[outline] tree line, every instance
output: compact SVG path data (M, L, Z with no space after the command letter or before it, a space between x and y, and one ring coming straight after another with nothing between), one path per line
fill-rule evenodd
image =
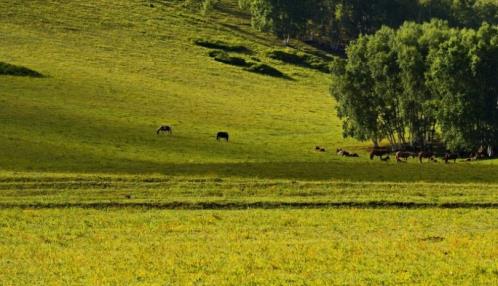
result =
M494 145L498 140L498 27L485 23L476 29L468 28L451 28L446 21L435 20L422 24L407 22L397 29L384 26L374 34L361 36L346 48L347 59L335 58L332 67L332 77L331 94L337 101L338 116L343 119L343 136L352 137L363 141L370 140L376 145L385 138L393 146L412 145L423 147L438 141L444 143L448 150L469 150L482 145Z
M406 21L411 21L420 23L429 21L434 18L445 20L453 27L468 27L477 28L484 22L498 25L498 3L494 0L356 0L239 0L240 7L249 11L252 16L252 23L255 28L266 31L270 31L286 41L292 38L313 41L336 48L342 48L362 34L370 34L376 32L382 25L397 28Z

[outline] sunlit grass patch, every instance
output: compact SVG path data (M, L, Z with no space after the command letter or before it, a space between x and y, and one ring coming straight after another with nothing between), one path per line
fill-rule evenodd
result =
M496 246L498 222L496 210L427 210L415 211L393 210L364 210L350 209L300 210L178 211L114 209L101 211L80 209L24 210L0 210L2 236L0 246L0 280L5 284L62 283L101 284L189 284L222 285L247 284L269 285L282 284L378 284L389 285L410 284L480 284L493 285L497 283Z

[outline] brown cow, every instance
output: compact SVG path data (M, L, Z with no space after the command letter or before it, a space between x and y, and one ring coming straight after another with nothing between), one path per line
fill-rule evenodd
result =
M397 152L396 153L396 161L399 162L402 160L400 159L404 159L405 163L407 161L409 157L415 158L416 156L416 154L412 152L409 152L399 151Z
M385 160L384 160L383 156L385 155L389 155L390 152L386 150L379 149L375 149L370 152L370 158L372 161L375 157L379 157L381 160L386 161L389 159Z
M433 152L429 151L420 151L418 155L420 163L424 162L423 161L423 159L429 159L429 161L435 161L435 156Z

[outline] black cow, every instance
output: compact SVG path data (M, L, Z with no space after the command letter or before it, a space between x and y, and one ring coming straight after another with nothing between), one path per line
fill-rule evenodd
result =
M169 133L167 134L172 134L172 128L170 126L164 125L162 126L161 126L157 129L156 134L158 134L162 132Z
M455 164L458 157L458 154L456 153L446 153L444 156L444 160L446 164L451 160L453 160Z
M218 132L216 138L216 140L224 139L225 140L228 142L229 140L229 136L228 132Z

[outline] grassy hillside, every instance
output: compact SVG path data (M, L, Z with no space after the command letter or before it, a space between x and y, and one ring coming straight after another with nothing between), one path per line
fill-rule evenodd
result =
M255 32L250 26L248 16L236 10L235 1L226 1L219 9L204 17L167 2L150 7L147 1L75 1L3 1L0 6L4 12L0 17L0 61L25 66L44 74L45 78L31 78L0 76L1 94L0 143L2 154L0 166L6 169L21 170L159 172L165 163L183 163L333 160L328 156L319 156L311 151L315 145L331 146L352 144L341 139L332 101L328 94L328 76L317 71L286 65L265 57L266 51L279 46L279 42L268 35ZM250 73L239 68L214 61L207 55L210 50L193 44L193 40L201 38L239 43L252 50L253 55L241 55L248 59L255 58L280 70L293 80L287 80ZM173 126L173 137L155 136L155 130L161 123ZM232 137L230 145L215 142L215 133L221 130L228 131Z
M334 103L329 94L329 76L318 71L286 64L269 58L268 51L282 48L279 41L270 35L256 32L250 26L249 16L239 11L234 1L227 0L206 16L185 9L176 2L157 2L152 8L147 1L77 1L3 1L0 6L4 12L0 17L0 61L30 68L45 75L41 78L0 75L0 168L12 171L31 171L113 173L158 173L176 175L208 175L276 178L411 181L415 180L436 181L496 181L495 170L492 166L420 166L413 164L398 166L368 160L361 149L366 145L350 140L342 139L339 121L335 114ZM250 50L249 54L229 53L248 61L265 63L279 70L292 79L276 78L248 72L240 68L215 61L207 55L212 50L193 44L197 40L215 40L241 45ZM361 159L340 159L332 152L337 146L360 151ZM155 130L161 123L173 126L173 136L156 136ZM222 130L230 132L231 143L216 142L215 133ZM329 152L320 154L313 150L316 145L325 146Z

